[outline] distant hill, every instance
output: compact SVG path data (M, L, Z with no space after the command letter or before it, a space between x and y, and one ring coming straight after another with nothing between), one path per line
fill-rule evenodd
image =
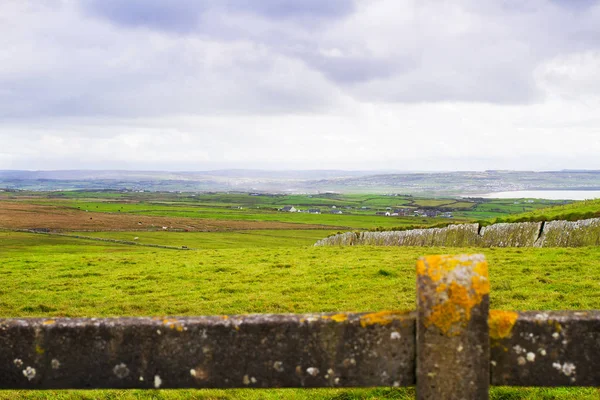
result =
M278 171L232 169L228 170L174 172L164 171L80 170L56 171L30 171L0 170L0 188L36 190L86 190L117 189L163 191L255 191L289 193L313 193L331 191L350 193L391 193L437 195L466 195L475 196L492 192L522 190L600 190L600 171L574 170L537 172L529 171L467 171L445 172L352 171L330 170L298 170Z

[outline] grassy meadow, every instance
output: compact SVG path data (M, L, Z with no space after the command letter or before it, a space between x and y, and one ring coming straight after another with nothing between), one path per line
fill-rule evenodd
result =
M326 227L322 230L303 230L299 222L299 229L198 232L141 231L82 232L83 235L132 241L136 236L139 243L186 246L195 250L184 251L127 245L66 237L13 231L6 227L0 233L0 317L50 317L171 316L224 314L402 310L415 308L415 262L420 255L450 253L484 253L489 262L492 286L490 298L492 308L510 310L600 309L600 248L498 248L348 247L312 247L315 241L334 232ZM74 391L0 391L0 399L82 399L190 399L413 399L414 388L366 388L361 389L185 390L132 391L112 390ZM493 388L491 399L599 399L599 388ZM35 197L17 200L62 204L65 198ZM78 199L89 207L104 204L103 199ZM218 210L218 195L211 195L212 207ZM190 206L160 204L161 209ZM223 212L230 209L221 203Z

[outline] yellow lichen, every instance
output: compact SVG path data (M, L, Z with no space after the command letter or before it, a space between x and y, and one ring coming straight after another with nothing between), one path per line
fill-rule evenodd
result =
M489 313L488 321L490 338L498 340L505 338L510 337L513 328L518 318L518 313L509 311L491 310Z
M400 320L408 313L405 311L380 311L382 312L371 313L360 316L360 323L363 328L368 326L377 324L380 325L386 325L390 323L395 320Z
M441 284L436 287L436 292L442 292L447 290L447 285L445 284Z
M347 320L348 318L349 317L345 314L341 313L340 314L336 314L331 316L322 316L322 319L330 319L336 322L343 322Z
M421 276L426 275L433 281L436 282L443 278L449 272L453 270L458 266L463 265L471 265L471 260L468 255L463 260L461 256L443 255L433 255L420 258L417 263L417 274ZM487 276L487 261L481 261L475 266L474 271L479 274Z
M37 344L35 350L37 354L41 355L45 353L45 349L38 345Z
M435 291L433 299L427 299L423 290L420 294L420 301L425 304L432 300L431 311L427 312L424 321L426 327L435 326L444 334L451 336L458 335L471 318L471 310L480 303L485 295L489 294L490 287L487 272L487 263L484 259L475 263L472 256L454 256L444 255L442 256L429 256L421 258L417 264L417 271L420 276L429 278L433 284ZM460 266L468 268L466 277L464 270L460 270L458 274L454 271Z
M479 290L473 290L474 294L467 288L455 282L451 282L447 291L447 300L438 304L433 306L432 310L425 322L426 327L432 325L436 326L445 334L458 334L458 331L452 329L456 324L463 325L470 320L471 310L482 301L482 296Z
M475 265L474 269L473 269L476 274L483 276L488 276L488 265L486 261L480 261Z
M43 323L43 325L51 325L55 323L55 320L49 319L51 320L45 320Z
M471 286L480 302L483 296L489 294L490 290L490 284L487 278L487 272L486 277L478 276L476 275L472 277L471 282Z
M171 319L163 319L163 324L171 329L177 330L179 332L183 331L183 325L176 319Z

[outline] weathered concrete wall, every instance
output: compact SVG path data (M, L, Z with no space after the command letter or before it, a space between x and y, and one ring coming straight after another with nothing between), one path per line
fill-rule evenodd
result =
M537 247L571 247L594 246L600 245L600 217L591 219L576 221L552 221L545 223L542 233L535 245Z
M418 229L403 231L365 232L356 233L350 232L340 234L317 241L314 246L348 245L405 246L493 247L569 247L592 246L600 245L600 218L595 218L573 222L565 221L510 223L500 223L485 227L479 230L479 224L465 224L453 225L443 228Z

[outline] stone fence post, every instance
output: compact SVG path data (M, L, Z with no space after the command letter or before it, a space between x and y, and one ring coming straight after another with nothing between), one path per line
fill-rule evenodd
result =
M489 285L487 263L483 255L460 255L456 256L429 256L420 258L417 263L417 333L416 337L417 359L417 398L434 400L453 399L487 399L489 395L489 337L488 322L489 300Z

